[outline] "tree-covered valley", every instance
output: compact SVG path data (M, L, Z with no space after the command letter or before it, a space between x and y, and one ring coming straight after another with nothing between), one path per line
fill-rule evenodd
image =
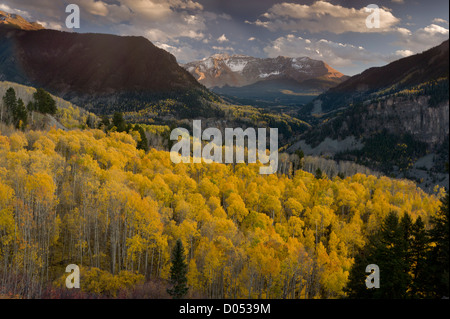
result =
M423 232L432 232L438 224L435 220L441 215L441 224L447 222L442 205L445 189L436 189L433 194L426 193L412 181L362 174L329 177L322 173L311 174L295 166L293 171L266 176L258 174L258 164L172 164L168 151L155 149L149 140L148 151L138 146L143 140L139 130L119 131L115 125L107 127L96 117L98 128L89 128L86 122L90 115L58 110L51 113L69 123L79 123L78 127L63 129L49 125L33 130L33 121L47 115L46 102L53 104L46 94L34 94L30 105L44 105L42 109L30 107L27 117L28 128L13 122L1 124L0 147L0 280L1 294L11 297L39 298L78 297L169 298L172 249L179 239L182 243L187 271L186 276L187 298L330 298L359 297L346 286L354 284L352 272L361 252L368 249L388 218L407 218ZM65 287L65 266L75 264L81 267L82 289L69 291ZM416 254L438 266L443 260L429 253L436 246L440 247L442 239L431 237ZM408 279L393 283L401 297L412 296L410 287L416 280L415 273L407 269ZM422 295L433 297L438 290L422 286ZM387 242L384 249L404 249L392 242ZM411 243L416 243L414 235L409 233ZM363 279L356 285L365 287Z

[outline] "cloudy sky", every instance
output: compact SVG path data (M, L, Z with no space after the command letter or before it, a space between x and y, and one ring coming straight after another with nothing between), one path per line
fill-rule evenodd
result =
M70 30L77 32L94 32L144 36L158 46L174 54L180 63L202 59L216 53L243 54L259 57L271 57L284 56L297 57L306 56L324 61L347 75L354 75L369 67L383 65L398 58L421 52L449 38L449 0L341 0L305 1L243 0L72 0L67 1L53 0L1 0L0 10L16 13L31 21L38 21L47 28L65 30L66 6L71 3L79 5L81 12L81 29ZM371 4L376 4L380 9L380 28L367 28L366 19L371 13L364 9Z

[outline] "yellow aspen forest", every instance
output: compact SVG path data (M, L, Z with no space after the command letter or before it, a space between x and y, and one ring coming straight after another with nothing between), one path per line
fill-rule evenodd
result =
M299 169L289 176L281 174L259 175L258 164L172 164L168 152L152 148L147 152L136 148L140 135L90 129L65 131L53 128L47 131L31 130L24 132L14 130L0 134L0 287L14 295L33 297L64 287L66 265L75 264L81 267L82 292L89 294L99 294L110 297L125 296L151 284L154 292L164 295L171 265L171 252L178 238L182 242L187 265L188 297L223 298L345 298L345 289L355 255L366 243L368 236L375 233L388 213L409 214L414 222L420 215L427 228L431 219L439 210L443 189L428 195L411 181L357 174L344 178L317 177Z

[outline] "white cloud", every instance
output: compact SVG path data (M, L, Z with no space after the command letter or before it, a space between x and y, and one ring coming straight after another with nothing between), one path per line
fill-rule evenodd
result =
M205 22L207 18L202 5L196 0L80 0L73 2L80 6L81 14L81 29L76 31L84 32L83 26L91 26L108 28L115 33L122 35L137 35L146 36L151 42L160 41L165 42L185 37L201 40L206 29ZM28 0L6 0L2 2L3 7L17 7L32 13L35 20L44 21L48 24L55 23L50 21L58 21L63 25L66 17L65 8L61 1L49 0L32 1ZM20 12L15 12L27 18L28 16Z
M403 36L407 36L411 35L411 31L410 30L406 28L399 27L395 29L397 30L396 31Z
M414 31L401 27L392 28L399 40L391 44L400 47L391 53L381 53L365 49L364 47L346 43L336 42L324 39L307 39L291 34L279 37L262 49L270 57L284 56L297 57L307 56L313 59L322 60L338 70L343 68L349 70L348 74L354 70L360 69L360 67L376 66L383 65L392 61L425 51L434 46L438 45L449 38L449 29L436 24L432 24Z
M384 54L368 50L364 47L346 43L336 42L324 39L305 39L289 33L288 35L280 37L273 41L263 49L268 57L287 56L295 58L306 56L313 59L324 61L332 67L346 74L351 75L358 73L363 69L366 69L371 66L381 66L398 59L414 54L416 52L406 49L401 49L389 54Z
M253 41L257 39L255 37L251 37L247 40L249 41Z
M109 8L113 8L117 7L116 5L112 6L107 4L106 3L101 1L85 0L80 0L79 2L79 6L83 8L86 11L93 15L105 17L109 14Z
M400 22L400 19L394 16L388 8L380 7L380 28L367 28L366 23L366 19L371 13L365 11L365 6L359 9L351 8L347 8L339 5L335 5L325 1L317 1L310 5L307 5L283 2L273 5L267 12L262 15L265 21L259 19L254 22L246 21L244 22L261 26L273 31L278 30L306 30L312 33L316 33L324 31L332 32L338 34L346 32L371 33L396 31L394 27Z
M449 25L449 22L447 20L440 18L436 18L431 21L434 23L440 23L444 24Z
M225 20L232 20L232 17L229 15L225 13L223 13L219 15L219 17Z
M193 61L200 60L206 56L210 56L212 51L200 49L195 49L190 45L182 41L179 45L168 45L170 44L156 42L155 45L169 52L174 55L177 59L177 61L181 63L185 63Z
M17 14L21 16L29 21L45 21L48 26L46 27L50 28L49 25L55 25L53 26L64 24L65 19L67 15L65 12L65 6L62 6L59 1L49 0L32 1L28 0L3 0L0 5L0 9L8 12Z
M37 20L39 21L35 21L44 27L44 28L49 29L59 30L63 30L63 26L60 24L56 22L52 22L48 21L47 22Z
M109 14L108 19L117 24L115 28L121 35L143 35L153 42L158 41L166 42L185 37L198 40L202 40L206 29L205 18L200 14L203 7L199 4L193 1L171 0L167 1L155 0L120 0L120 5L108 5ZM94 0L83 0L90 2Z
M404 0L392 0L392 2L400 4L403 4L404 2Z
M419 53L424 51L434 46L438 45L449 38L449 29L435 24L431 24L425 27L420 28L413 32L409 32L399 33L399 38L394 44L406 49L407 50L415 53Z
M7 12L7 13L16 14L26 19L30 19L31 17L31 15L26 11L21 10L17 9L11 7L6 4L1 3L0 6L0 10Z
M4 3L0 4L0 10L13 14L16 14L31 22L33 22L33 18L31 14L27 11L14 8L13 8ZM49 29L61 30L65 28L58 22L52 21L43 21L37 20L34 22L36 22L43 26L44 28Z
M404 50L397 50L395 53L396 56L403 57L407 57L414 54L414 52L410 50L406 50L408 49Z
M204 11L203 6L196 0L78 0L74 2L79 5L81 12L81 28L78 32L85 32L84 26L105 30L110 29L106 32L122 35L142 36L175 55L178 61L187 61L201 58L212 53L196 46L192 45L192 41L212 40L207 32L207 23L212 21L233 19L228 15ZM0 8L9 9L7 11L19 14L29 19L39 20L46 28L65 29L64 22L66 17L65 8L60 1L48 0L33 1L29 0L5 0L0 4ZM25 11L13 12L10 7L18 7ZM33 13L32 17L27 12Z
M269 45L264 48L264 52L270 57L276 57L280 55L292 57L299 57L306 56L314 59L321 60L336 68L354 66L356 62L365 62L363 63L378 62L384 59L381 55L371 52L359 46L355 46L351 44L335 42L324 39L317 40L309 39L305 39L291 35L277 38Z
M222 34L218 39L217 37L217 40L219 43L228 42L228 40L226 36L224 35L226 34Z
M212 50L213 49L217 51L233 51L234 53L234 48L230 47L231 46L226 47L220 46L212 46Z

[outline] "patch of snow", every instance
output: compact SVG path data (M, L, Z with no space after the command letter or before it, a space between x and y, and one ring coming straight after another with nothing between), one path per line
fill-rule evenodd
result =
M278 71L273 71L275 72L267 73L262 73L258 76L261 78L266 78L272 75L278 75L281 73Z
M209 69L213 67L214 66L213 59L211 58L206 58L208 59L204 59L202 62L202 65L207 69Z
M234 72L242 72L245 67L248 63L248 61L239 59L229 59L225 61L225 64Z
M293 59L292 62L292 67L302 72L308 73L311 67L308 63L304 63L304 61L302 57L299 62L297 59Z

